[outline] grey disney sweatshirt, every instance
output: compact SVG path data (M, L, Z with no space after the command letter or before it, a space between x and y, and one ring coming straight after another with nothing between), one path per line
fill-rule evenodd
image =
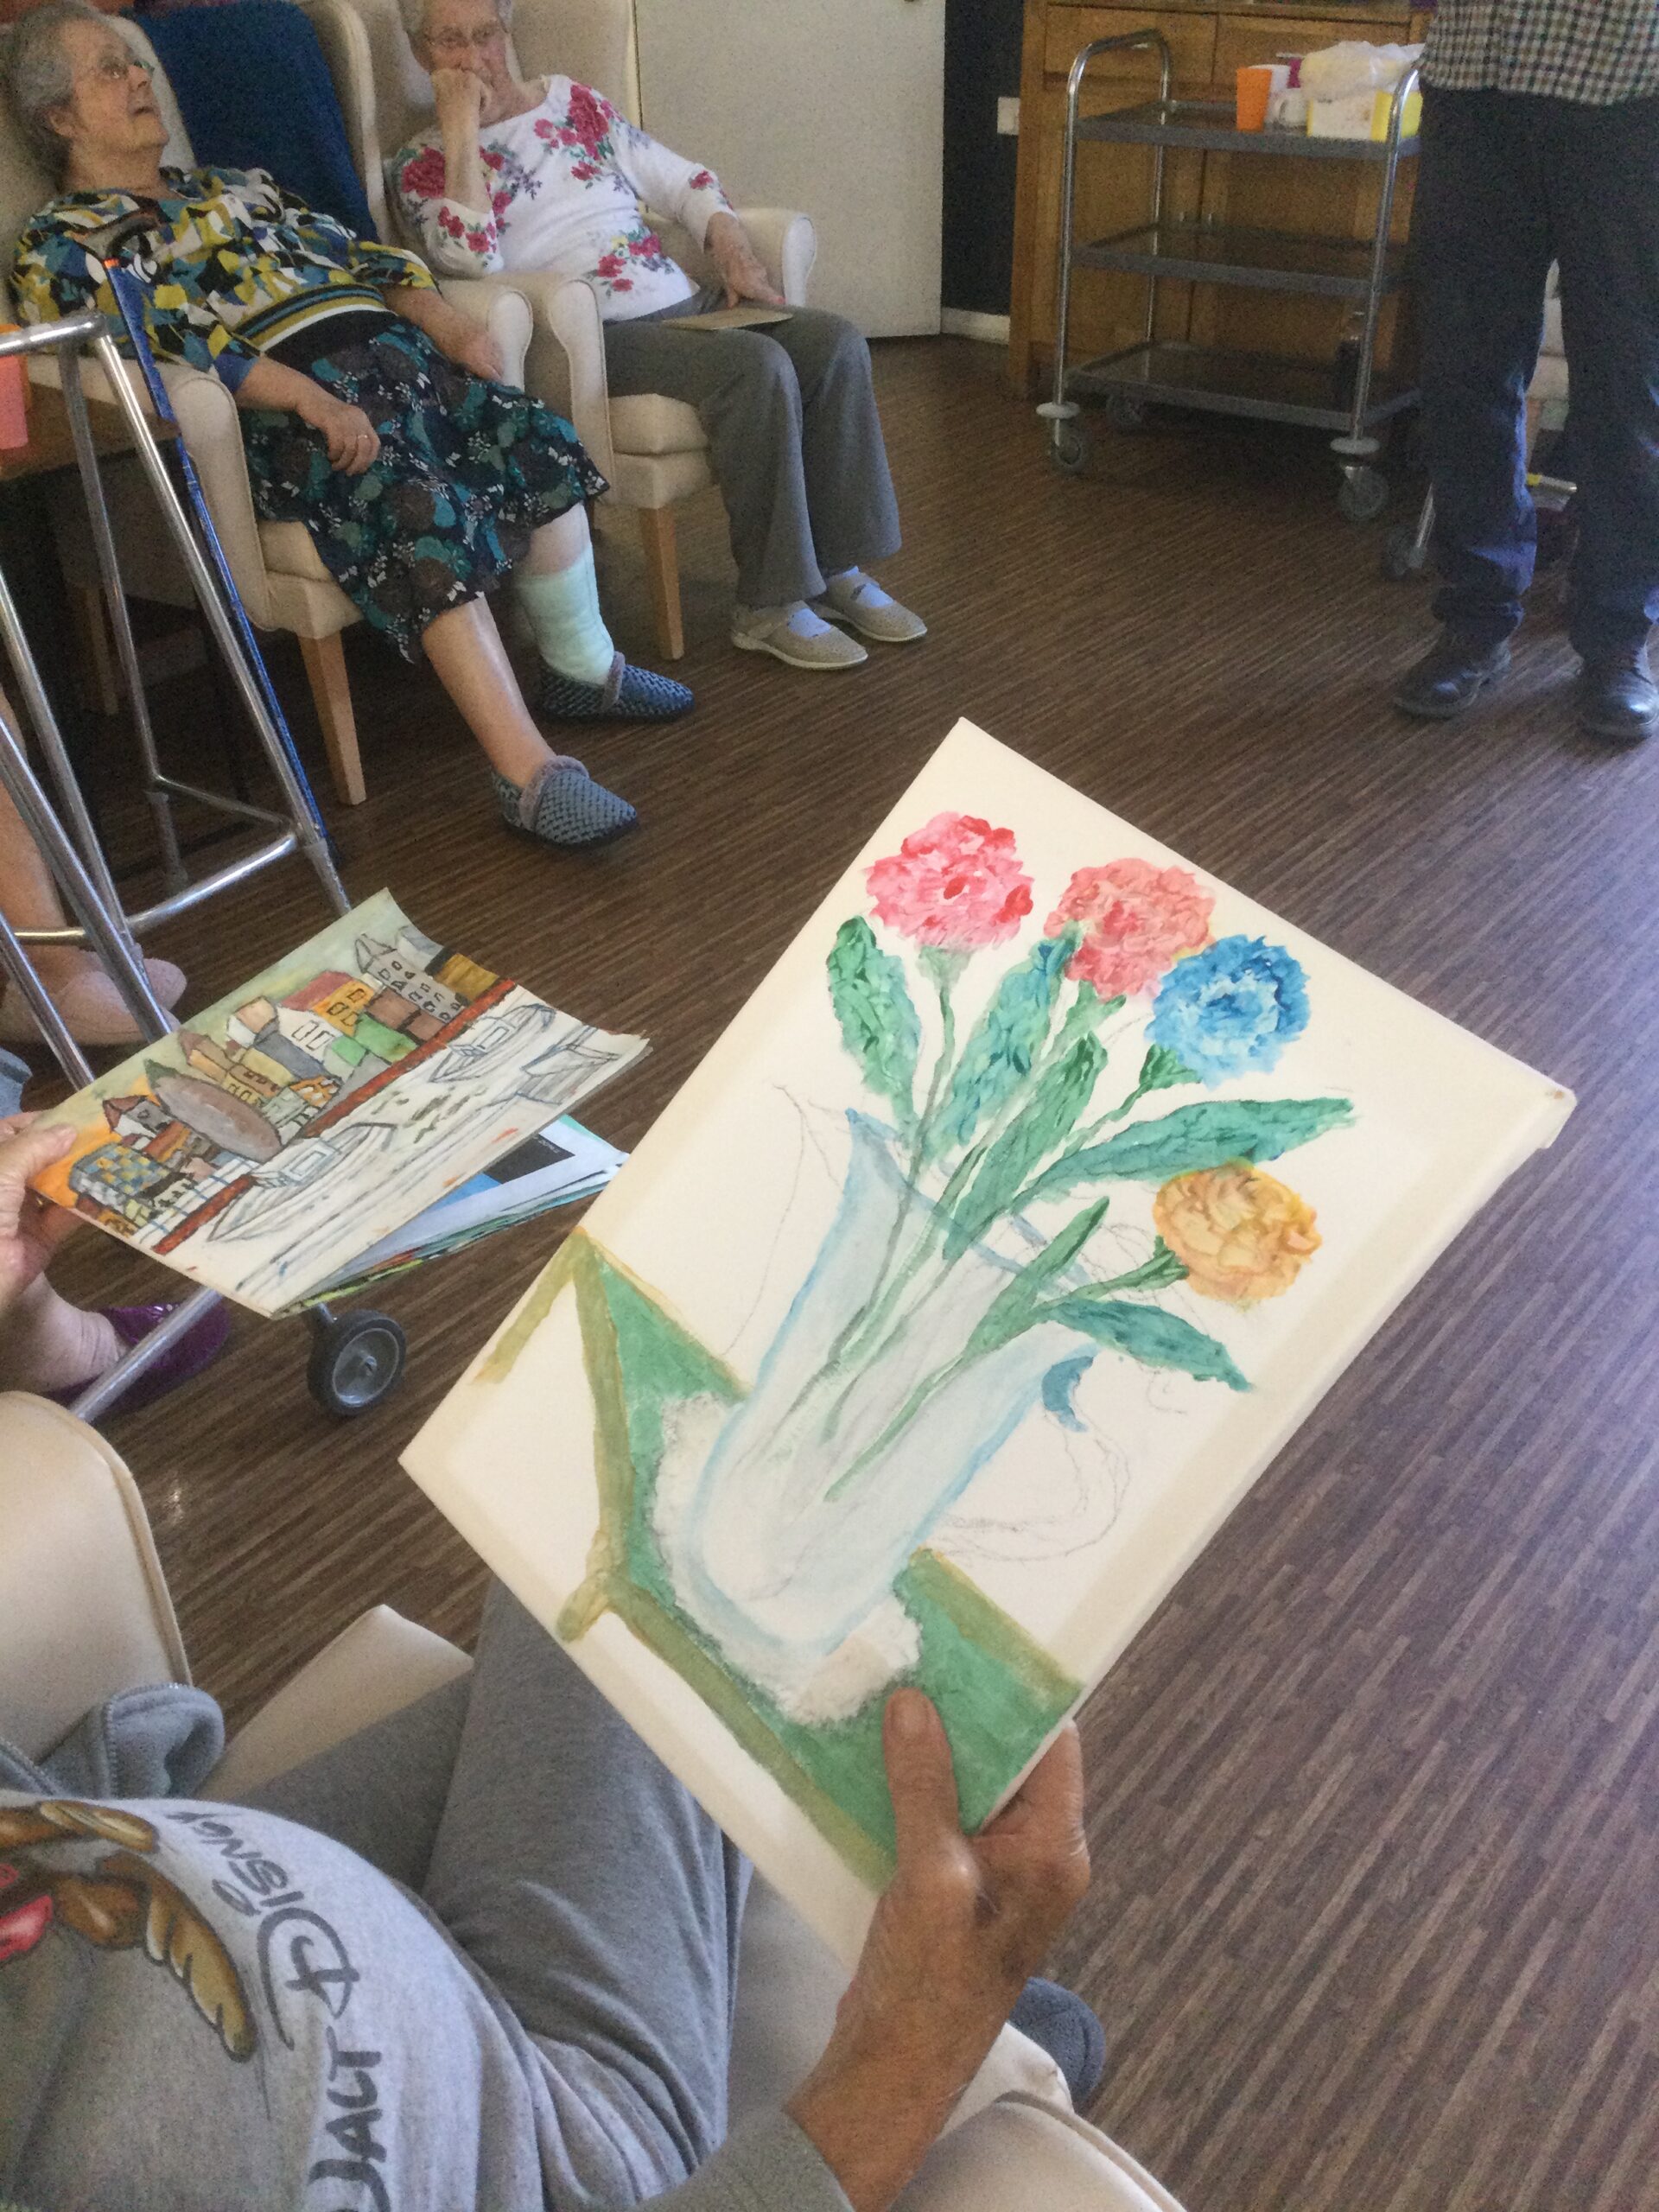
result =
M102 1802L0 1790L0 2196L54 2212L512 2212L595 2203L583 2174L615 2169L617 2152L601 2100L554 2065L424 1908L352 1852L308 1829L266 1814L169 1799ZM842 2190L810 2143L781 2111L741 2125L692 2178L640 2177L636 2196L672 2212L849 2212Z

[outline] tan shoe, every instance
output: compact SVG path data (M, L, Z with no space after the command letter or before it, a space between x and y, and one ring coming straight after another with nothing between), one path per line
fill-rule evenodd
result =
M75 1040L85 1046L101 1046L142 1043L145 1037L128 1008L115 982L89 954L74 969L49 988L49 995ZM34 1043L41 1041L41 1032L24 1000L13 988L0 1002L0 1042ZM154 958L144 961L151 988L163 1007L171 1009L183 995L187 977L174 963Z
M739 650L769 653L791 666L810 671L843 670L863 663L869 658L862 646L817 615L804 601L779 607L752 609L741 607L735 610L731 634L733 643Z
M919 640L928 633L922 620L892 597L872 577L855 569L829 581L824 593L810 603L815 612L830 621L846 624L877 643L899 644Z

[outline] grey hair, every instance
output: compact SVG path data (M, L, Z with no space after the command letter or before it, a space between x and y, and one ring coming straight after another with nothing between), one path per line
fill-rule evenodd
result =
M423 32L430 0L397 0L406 33L411 43ZM510 29L514 0L494 0L496 12L504 28Z
M50 115L73 99L74 78L60 34L70 22L85 22L122 35L111 17L81 0L46 0L46 3L28 12L16 22L6 42L3 62L3 86L6 101L17 128L35 159L54 181L61 181L70 150L64 137L51 127Z

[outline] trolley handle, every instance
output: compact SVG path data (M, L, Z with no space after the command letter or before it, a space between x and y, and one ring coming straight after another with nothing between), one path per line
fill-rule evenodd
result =
M1081 90L1090 63L1104 52L1154 48L1160 58L1160 111L1166 120L1172 86L1173 62L1168 41L1160 30L1148 27L1089 42L1077 54L1068 75L1061 188L1061 217L1057 278L1057 319L1052 397L1036 410L1057 425L1076 413L1076 405L1065 398L1065 365L1068 340L1077 134ZM1154 149L1151 217L1155 238L1160 226L1166 149L1160 142ZM1156 279L1148 277L1145 343L1151 345L1155 327Z

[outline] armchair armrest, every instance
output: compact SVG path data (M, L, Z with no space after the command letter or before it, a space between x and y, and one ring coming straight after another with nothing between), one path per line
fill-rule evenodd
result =
M530 303L534 323L526 364L525 389L569 417L594 464L609 479L615 475L615 455L610 431L603 327L596 294L586 279L561 279L544 272L522 272L512 280Z
M470 320L482 324L500 347L504 363L503 381L524 389L526 358L532 332L533 316L531 303L516 280L497 277L442 280L439 287L444 299Z
M808 281L817 257L817 230L807 215L794 211L771 208L744 208L735 211L771 279L791 307L806 305Z
M250 619L258 628L276 626L235 401L230 390L216 375L184 365L164 365L160 372L182 438L202 484L210 513ZM82 369L82 385L89 400L112 403L113 397L101 367L87 360ZM124 364L129 383L150 421L156 415L136 363ZM31 363L32 381L60 388L59 362L48 358Z

